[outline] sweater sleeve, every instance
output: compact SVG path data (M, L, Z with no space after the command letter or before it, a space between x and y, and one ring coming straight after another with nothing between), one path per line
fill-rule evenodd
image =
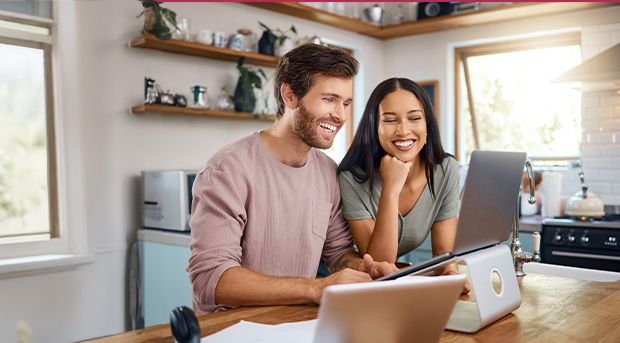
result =
M322 257L325 261L325 267L330 268L337 258L349 251L356 251L353 247L353 239L348 227L347 223L343 216L340 204L340 190L336 181L335 184L335 191L332 202L332 208L327 232L322 254Z
M187 269L192 286L191 290L195 311L199 314L212 312L230 307L223 305L218 305L215 301L215 292L216 286L222 273L229 268L240 265L242 253L240 244L246 222L246 212L243 199L231 177L222 171L209 166L197 175L193 187L193 194L192 215L190 223L192 241L190 245L191 253Z

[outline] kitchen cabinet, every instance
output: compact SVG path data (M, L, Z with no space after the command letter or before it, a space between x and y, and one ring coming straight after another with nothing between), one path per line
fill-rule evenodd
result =
M227 61L236 62L242 57L246 58L246 64L275 68L279 62L279 58L272 56L249 52L232 50L199 43L172 39L165 41L160 40L151 34L145 33L143 37L129 43L131 47L162 51L178 54L194 56ZM247 112L236 112L206 109L201 109L154 104L143 104L132 108L130 112L138 114L158 114L182 116L205 117L214 117L241 120L250 120L275 121L275 115L257 115Z
M503 22L511 20L544 16L574 11L591 9L609 6L618 6L620 3L582 2L554 2L546 3L542 2L516 3L509 5L430 18L422 19L416 21L382 27L376 26L365 22L318 9L298 3L286 2L249 2L244 4L277 12L347 30L379 39L388 39L468 27L472 26Z

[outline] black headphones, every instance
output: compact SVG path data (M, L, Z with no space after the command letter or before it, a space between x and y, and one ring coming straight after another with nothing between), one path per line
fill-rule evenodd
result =
M180 343L200 343L201 337L200 328L196 317L193 311L189 308L185 306L180 306L172 310L170 317L171 330L175 342Z

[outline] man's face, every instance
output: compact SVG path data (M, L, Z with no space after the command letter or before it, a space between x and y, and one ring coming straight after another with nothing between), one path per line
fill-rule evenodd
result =
M352 102L352 80L343 78L324 76L315 76L315 80L314 84L303 98L299 101L298 106L295 110L292 122L293 130L303 142L312 147L323 149L327 149L332 146L335 135L345 123L350 113L350 106Z

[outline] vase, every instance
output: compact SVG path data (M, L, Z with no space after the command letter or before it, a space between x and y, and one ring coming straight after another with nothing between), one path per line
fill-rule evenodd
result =
M274 44L269 41L269 35L267 31L263 31L263 34L260 39L258 43L258 50L260 54L263 54L273 56L275 55L275 51Z
M233 96L234 104L235 111L240 112L253 112L255 107L255 101L252 90L246 89L240 76Z

